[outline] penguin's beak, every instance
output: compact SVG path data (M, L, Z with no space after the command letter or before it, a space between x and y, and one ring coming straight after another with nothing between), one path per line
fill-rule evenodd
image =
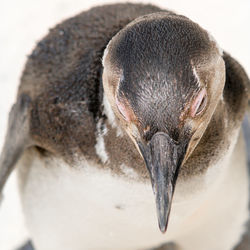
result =
M147 144L145 143L138 142L139 148L144 159L148 170L150 174L153 191L155 196L157 213L159 227L162 233L166 231L170 212L172 199L179 170L185 156L187 149L188 142L184 142L181 144L176 143L173 139L170 138L168 134L161 132L157 132Z

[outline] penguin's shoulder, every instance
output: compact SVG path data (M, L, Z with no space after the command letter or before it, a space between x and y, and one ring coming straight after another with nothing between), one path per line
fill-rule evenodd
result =
M250 100L250 81L245 71L238 61L231 57L228 53L224 52L223 57L225 62L226 74L226 79L223 96L228 111L230 115L231 120L236 123L242 120L247 108L248 101Z

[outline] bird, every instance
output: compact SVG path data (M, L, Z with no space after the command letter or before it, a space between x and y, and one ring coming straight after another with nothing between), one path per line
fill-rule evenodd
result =
M0 195L12 169L17 168L20 194L24 215L34 249L39 250L161 249L196 250L230 250L241 242L243 234L247 232L246 224L249 218L248 204L249 197L246 155L241 124L249 106L250 94L250 82L245 70L232 56L221 48L211 34L187 17L149 4L125 3L96 6L56 25L36 46L29 56L22 74L16 100L9 114L8 128L0 159Z

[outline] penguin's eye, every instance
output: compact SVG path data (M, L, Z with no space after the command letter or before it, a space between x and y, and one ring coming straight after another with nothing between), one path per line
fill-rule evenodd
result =
M206 106L207 102L207 92L205 88L201 90L195 98L192 104L191 109L191 115L194 119L194 117L200 115L204 110Z
M131 121L130 120L130 116L129 111L126 107L124 103L119 100L117 96L116 99L116 104L118 109L120 113L127 122Z

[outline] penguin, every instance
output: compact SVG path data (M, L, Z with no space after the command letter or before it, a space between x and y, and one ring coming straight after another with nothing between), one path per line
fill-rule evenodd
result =
M246 224L249 218L248 204L249 197L246 155L241 126L250 98L250 83L247 75L241 65L218 45L216 41L208 32L186 17L151 5L126 3L106 5L95 7L61 23L49 31L48 35L39 42L28 58L21 80L16 101L10 112L6 137L0 159L0 194L13 168L18 168L20 194L25 218L35 250L130 249L160 249L164 244L167 249L192 250L232 250L241 240L244 233L248 234ZM248 248L249 244L245 241L241 244Z

